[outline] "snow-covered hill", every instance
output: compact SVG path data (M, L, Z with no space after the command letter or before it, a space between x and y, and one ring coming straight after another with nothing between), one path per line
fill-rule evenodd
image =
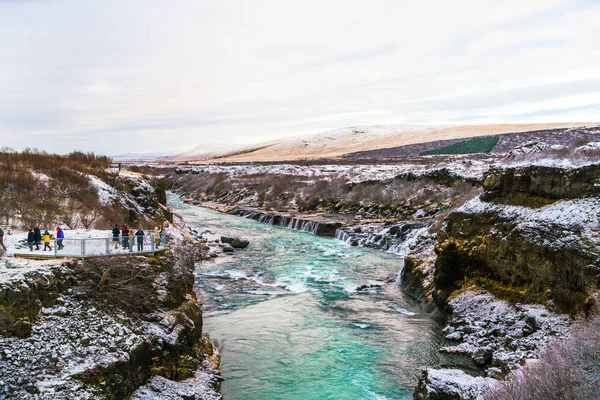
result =
M176 161L199 161L215 159L227 162L277 161L307 159L338 157L352 152L381 149L399 146L450 139L464 138L514 132L522 132L545 129L581 126L587 124L567 123L553 123L551 124L506 124L484 125L458 125L454 126L444 125L427 126L419 125L381 125L359 126L340 128L314 134L291 137L248 145L225 145L221 147L209 147L202 145L170 158Z

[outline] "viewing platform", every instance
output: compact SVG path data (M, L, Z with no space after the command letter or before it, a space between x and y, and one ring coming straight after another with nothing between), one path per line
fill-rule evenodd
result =
M167 238L165 233L158 235L150 234L139 237L141 241L140 245L136 236L130 236L114 238L106 235L104 230L104 237L94 237L66 238L62 240L62 247L60 247L57 239L53 238L50 242L51 250L44 251L44 243L39 243L39 251L33 244L33 250L30 250L25 240L20 240L16 242L10 239L6 244L8 249L7 254L15 257L32 259L73 258L84 259L90 257L98 257L120 255L137 255L152 256L165 251L167 247ZM71 231L66 231L67 236Z

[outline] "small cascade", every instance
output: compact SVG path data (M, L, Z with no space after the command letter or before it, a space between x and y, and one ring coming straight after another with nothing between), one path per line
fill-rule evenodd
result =
M405 258L403 257L401 257L400 262L400 268L396 278L396 283L399 285L403 284L402 283L402 277L404 272L405 266Z
M335 238L346 243L351 244L352 236L344 230L340 228L339 227L336 231Z
M365 224L352 227L343 227L337 230L335 234L336 238L345 242L352 246L357 246L380 249L396 254L403 257L409 253L411 249L416 245L419 238L427 233L429 225L433 222L432 221L404 221L386 226L380 223Z
M321 222L305 219L301 219L294 217L267 213L250 210L236 209L230 212L231 215L239 216L243 218L255 220L261 223L282 226L291 229L311 233L318 236L335 236L336 229L340 227L342 223L332 222Z

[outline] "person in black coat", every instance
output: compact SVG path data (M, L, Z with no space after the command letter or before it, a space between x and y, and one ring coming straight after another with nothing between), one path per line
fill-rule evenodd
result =
M143 247L144 237L145 233L143 231L141 227L135 233L136 238L137 242L137 250L139 251L143 251Z
M29 228L28 231L27 240L28 246L30 249L30 251L33 251L33 246L35 239L34 233L32 228Z
M116 226L112 229L112 232L115 251L119 246L119 240L120 230L118 225L114 225Z
M34 234L34 241L36 248L36 250L40 250L40 248L39 246L42 241L42 237L40 228L36 226L33 232Z

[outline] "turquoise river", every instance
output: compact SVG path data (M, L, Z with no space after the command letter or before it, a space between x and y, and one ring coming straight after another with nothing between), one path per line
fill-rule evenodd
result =
M251 244L245 250L237 250L233 256L220 255L215 262L202 264L196 271L196 285L204 306L204 329L219 345L222 351L223 393L226 400L315 399L411 399L420 366L452 366L452 360L442 357L438 351L443 342L439 317L426 311L421 304L403 293L396 279L402 264L398 256L379 251L352 247L339 240L319 237L310 234L264 224L183 203L174 195L169 195L170 206L192 227L208 237L222 235L242 236L251 239ZM356 291L357 287L364 284L382 286L365 292Z

